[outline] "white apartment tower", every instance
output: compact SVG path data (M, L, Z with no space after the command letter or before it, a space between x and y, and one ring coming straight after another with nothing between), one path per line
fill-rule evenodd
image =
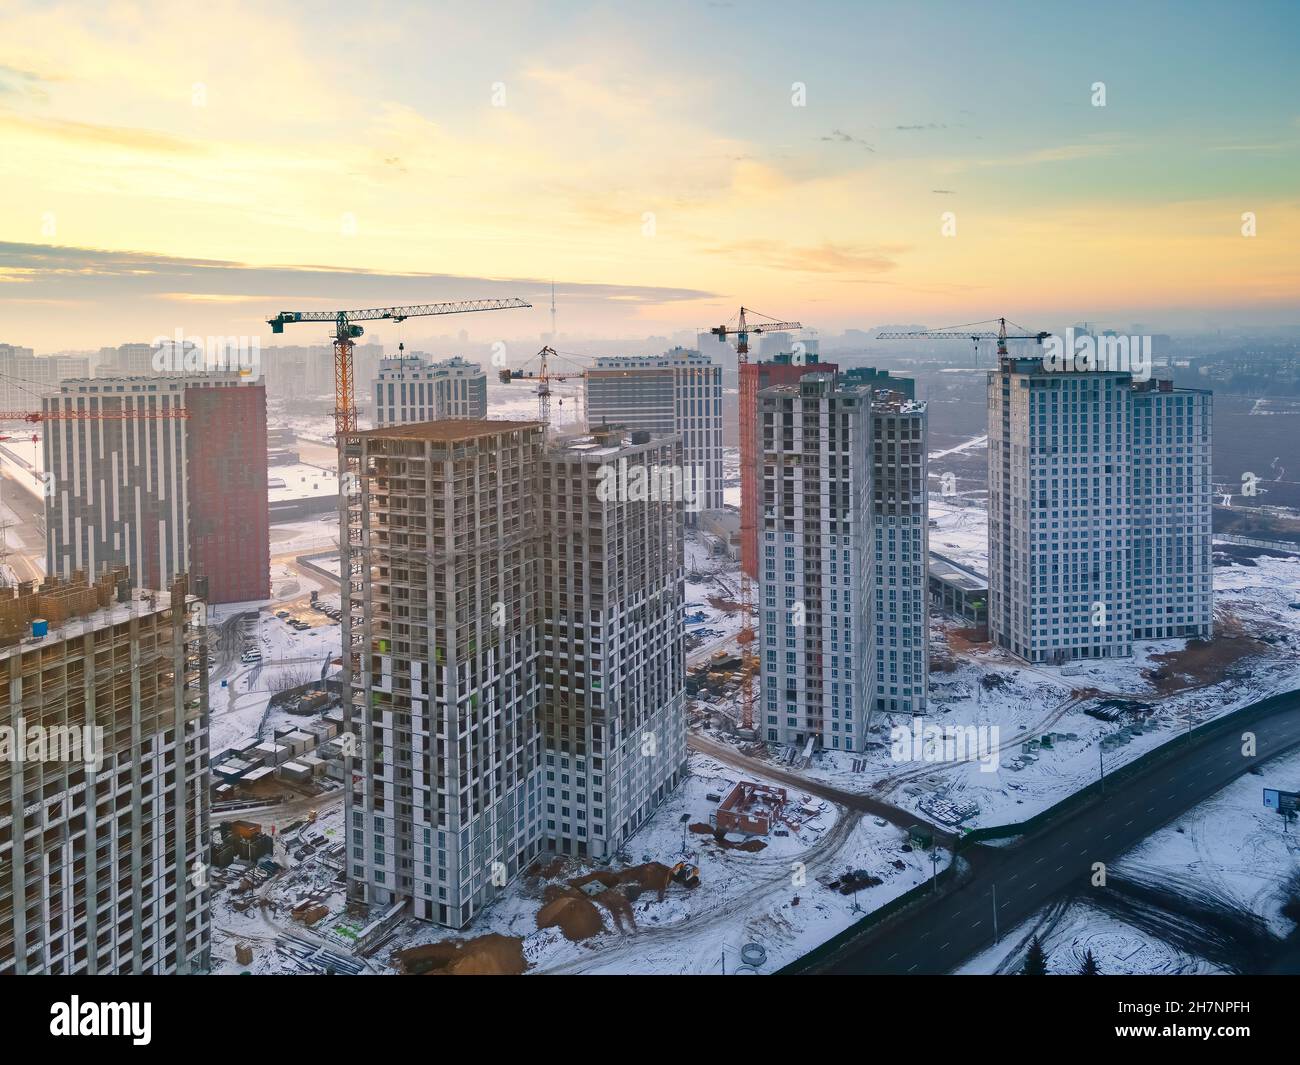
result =
M588 425L596 429L603 423L623 425L633 430L650 432L653 436L678 435L682 441L684 466L691 479L691 500L686 508L685 522L695 526L700 511L723 507L722 442L722 401L721 366L698 351L677 348L658 356L611 356L599 358L584 377Z
M39 590L0 591L0 723L5 749L0 761L0 975L48 974L52 975L169 974L203 972L209 968L211 931L209 890L203 878L210 838L207 674L202 639L203 603L187 593L183 579L168 593L131 591L123 571L104 572L99 582L48 580ZM34 638L31 619L38 612L48 619L48 633Z
M1168 381L1135 382L1127 372L1048 370L1038 358L1003 357L999 370L989 372L989 622L991 639L1029 663L1129 656L1134 638L1207 637L1212 633L1210 452L1212 398L1207 391L1174 389Z
M417 352L411 355L381 359L374 384L375 424L379 427L448 418L483 419L487 417L487 377L479 364L467 362L459 356L432 363Z
M1209 638L1213 633L1212 556L1212 394L1206 390L1175 389L1167 379L1135 382L1130 394L1133 444L1133 539L1131 553L1134 639L1190 637Z
M875 652L875 710L917 715L926 713L928 701L928 526L926 405L892 391L876 391L872 396L870 449L875 598L873 620Z
M47 539L46 572L66 577L77 571L94 575L105 565L127 566L137 587L159 588L189 569L189 512L187 494L187 423L183 416L187 378L178 376L73 379L63 382L59 393L44 398L43 448Z
M610 435L564 440L547 452L536 422L442 420L359 432L345 440L348 601L344 629L347 730L361 741L346 802L349 888L353 896L381 906L408 901L414 916L462 928L545 848L581 855L609 857L680 778L685 756L681 643L682 560L681 503L632 499L604 470L680 462L676 440L620 444Z
M869 389L841 388L834 373L806 374L797 384L771 387L758 392L758 426L762 472L759 591L761 627L761 733L768 741L860 752L865 746L877 681L872 625L873 598L871 464L865 460L872 442L871 397Z
M659 475L674 476L682 464L680 439L611 428L555 441L546 453L542 471L545 507L542 589L545 669L541 712L545 758L545 833L554 851L594 858L610 858L682 778L686 762L682 607L684 602L682 500L674 491L640 493L636 484L670 486Z

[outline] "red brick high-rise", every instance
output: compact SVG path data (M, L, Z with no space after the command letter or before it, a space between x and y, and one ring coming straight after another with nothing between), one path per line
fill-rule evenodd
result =
M270 595L266 390L260 379L256 384L236 374L211 374L186 382L185 405L189 412L187 427L190 576L208 578L208 602L215 604L267 599Z
M739 386L739 412L741 496L741 525L742 569L752 579L758 578L758 521L760 513L759 496L761 480L759 473L760 456L758 450L757 397L760 390L773 386L796 383L806 372L836 372L839 366L833 363L818 363L816 354L808 353L801 362L794 362L790 354L777 355L772 362L748 362L740 367Z

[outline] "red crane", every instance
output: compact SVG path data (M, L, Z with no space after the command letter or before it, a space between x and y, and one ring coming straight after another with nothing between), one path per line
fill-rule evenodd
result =
M189 411L183 408L170 408L158 411L133 408L90 411L67 409L44 411L0 411L0 422L20 422L35 424L46 422L80 420L108 420L113 421L174 419L189 418ZM0 430L0 442L17 439ZM40 436L33 432L29 442L39 442Z
M36 423L51 421L78 420L149 420L189 418L188 409L175 407L162 410L146 410L133 408L87 411L69 409L65 410L35 411L0 411L0 422L17 421Z

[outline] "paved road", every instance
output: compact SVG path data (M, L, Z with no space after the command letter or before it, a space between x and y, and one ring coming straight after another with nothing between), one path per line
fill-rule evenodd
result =
M972 847L963 852L973 874L949 892L853 940L813 971L838 974L933 974L949 972L994 943L994 893L996 889L998 931L1004 935L1062 893L1105 890L1092 887L1093 863L1112 861L1176 817L1221 789L1248 769L1300 743L1300 691L1282 699L1281 708L1270 717L1249 722L1174 755L1141 774L1107 789L1105 797L1053 822L1048 829L1012 848ZM1255 757L1242 756L1242 733L1250 731L1258 738Z

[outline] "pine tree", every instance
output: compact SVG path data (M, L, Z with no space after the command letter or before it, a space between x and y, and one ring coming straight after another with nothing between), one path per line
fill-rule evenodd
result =
M1021 972L1022 975L1047 975L1047 956L1038 937L1036 936L1031 940Z
M1080 975L1101 975L1100 969L1092 950L1088 949L1085 954L1080 970Z

